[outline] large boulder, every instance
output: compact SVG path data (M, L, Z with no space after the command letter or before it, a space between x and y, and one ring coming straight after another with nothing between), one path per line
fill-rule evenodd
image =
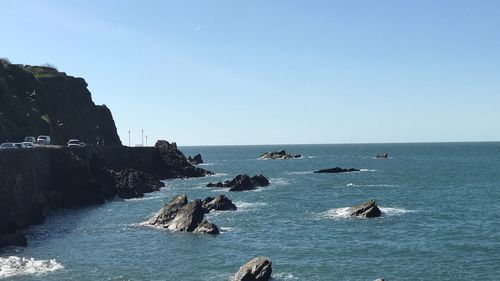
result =
M268 178L260 174L250 178L247 174L242 175L240 174L231 180L227 180L224 182L210 183L205 186L210 187L219 187L230 188L229 191L239 191L252 190L258 187L268 186L270 184Z
M240 267L237 273L233 276L232 281L265 281L270 280L271 275L272 271L272 263L267 257L259 256L255 257Z
M337 173L352 172L356 172L361 170L353 168L347 169L342 168L338 167L334 167L336 168L321 169L323 170L314 171L314 173Z
M164 140L160 140L156 142L155 147L154 174L163 179L172 178L201 177L213 174L212 172L193 166L181 151L179 151L175 142L171 143Z
M237 210L237 208L235 204L228 198L224 195L219 195L214 198L215 197L209 197L205 198L202 202L202 207L205 213L209 213L212 210L218 210L222 211L229 210Z
M294 155L290 154L287 154L285 150L280 150L282 151L276 151L263 153L259 158L263 160L266 159L280 160L289 159L299 158L302 156L299 154Z
M193 157L190 156L187 158L188 162L192 164L192 165L196 165L200 164L204 162L201 155L199 154L198 154Z
M159 226L166 228L173 231L195 232L200 233L218 234L219 232L217 226L204 220L205 211L202 205L202 201L198 199L189 203L186 194L182 194L176 196L156 213L147 223L150 225Z
M120 197L125 199L130 198L143 197L144 193L148 193L159 190L166 185L151 175L131 168L127 168L122 170L118 172L114 172L115 185L117 194Z
M378 217L382 214L375 201L373 200L369 200L357 205L349 208L348 212L351 216L366 217L364 218Z

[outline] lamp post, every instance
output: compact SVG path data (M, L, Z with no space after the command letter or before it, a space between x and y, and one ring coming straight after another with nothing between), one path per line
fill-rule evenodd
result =
M148 146L148 136L146 134L146 146Z
M129 148L131 146L130 137L130 130L128 130L128 136Z
M141 146L144 146L144 132L145 131L141 130L141 134L142 134L141 138L142 138L141 142Z

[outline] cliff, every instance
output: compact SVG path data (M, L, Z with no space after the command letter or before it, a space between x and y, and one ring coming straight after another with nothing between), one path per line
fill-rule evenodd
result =
M110 110L104 105L95 105L87 88L87 84L84 79L69 76L50 67L8 64L5 60L0 60L0 142L10 141L14 142L21 141L27 136L50 135L53 144L64 144L70 139L75 138L90 144L121 145Z
M155 147L148 147L134 148L122 146L108 146L77 148L48 148L0 150L0 247L7 245L17 244L3 238L27 226L43 222L50 211L65 208L74 208L96 204L101 204L119 194L118 184L113 176L117 173L121 174L125 171L136 170L159 179L193 177L201 177L211 173L193 166L187 162L186 157L178 150L176 146L165 141L159 141Z

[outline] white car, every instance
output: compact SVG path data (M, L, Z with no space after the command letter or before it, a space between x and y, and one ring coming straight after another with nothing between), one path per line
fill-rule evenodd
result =
M67 147L82 147L80 141L77 139L70 139L67 144Z
M51 140L50 137L51 136L40 135L37 140L38 145L39 144L46 145L50 145Z
M34 144L35 143L29 142L22 142L22 143L24 146L24 148L33 148L35 147Z
M16 147L14 143L3 143L0 145L0 149L16 149Z

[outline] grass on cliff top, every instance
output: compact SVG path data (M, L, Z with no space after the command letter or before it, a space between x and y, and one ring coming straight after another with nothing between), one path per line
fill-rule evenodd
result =
M34 66L24 65L23 68L35 76L35 78L48 78L62 76L63 74L56 69L52 67L44 66Z

